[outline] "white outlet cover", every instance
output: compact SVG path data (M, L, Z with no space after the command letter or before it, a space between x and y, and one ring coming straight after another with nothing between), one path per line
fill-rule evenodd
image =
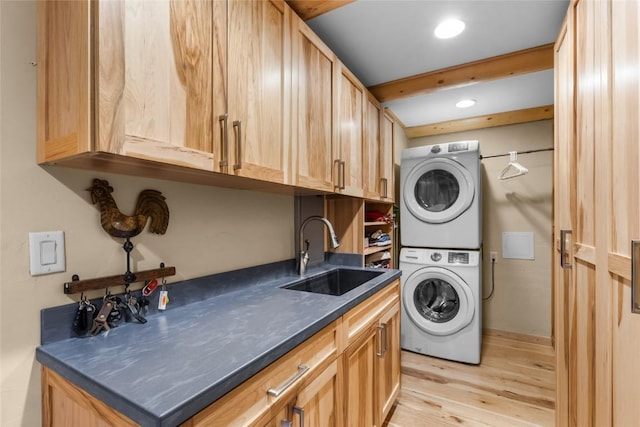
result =
M66 268L64 241L64 231L50 231L48 232L29 232L29 239L30 261L30 272L31 276L43 275L58 272L64 272Z

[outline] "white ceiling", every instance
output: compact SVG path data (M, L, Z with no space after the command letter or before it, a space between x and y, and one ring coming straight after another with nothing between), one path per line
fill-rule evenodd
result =
M472 0L468 1L446 0L359 0L312 19L307 22L366 87L410 76L555 42L568 5L568 0ZM385 103L406 126L415 126L450 120L553 104L553 71L549 70L457 88L444 90ZM454 16L466 23L466 30L456 38L445 40L436 39L432 32L439 21ZM468 97L476 99L477 105L466 109L455 108L455 102Z

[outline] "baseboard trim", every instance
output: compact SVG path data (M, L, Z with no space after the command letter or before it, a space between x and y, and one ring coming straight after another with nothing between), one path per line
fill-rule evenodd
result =
M520 333L484 328L483 331L483 335L488 336L493 336L516 340L526 342L538 344L552 346L552 341L550 337L544 337L540 336L528 335Z

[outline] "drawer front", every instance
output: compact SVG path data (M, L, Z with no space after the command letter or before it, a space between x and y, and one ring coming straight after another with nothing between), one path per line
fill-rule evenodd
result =
M347 346L351 345L356 339L370 327L377 322L384 312L390 308L394 303L398 303L400 296L400 280L396 280L391 284L351 310L343 316L343 332L345 335L344 339Z
M302 386L312 380L330 363L337 358L337 331L339 322L336 321L276 361L198 414L183 425L187 426L239 426L252 425L265 419L272 411L277 411L281 404L291 399Z

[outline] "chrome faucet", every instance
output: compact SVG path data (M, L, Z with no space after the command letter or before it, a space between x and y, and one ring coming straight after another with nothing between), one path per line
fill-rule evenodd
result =
M310 216L304 220L300 227L299 234L300 263L299 273L302 277L306 272L307 266L309 259L308 251L309 249L309 241L304 239L304 229L309 222L316 220L323 222L329 230L332 248L337 248L339 245L339 241L332 225L326 218L319 216Z

